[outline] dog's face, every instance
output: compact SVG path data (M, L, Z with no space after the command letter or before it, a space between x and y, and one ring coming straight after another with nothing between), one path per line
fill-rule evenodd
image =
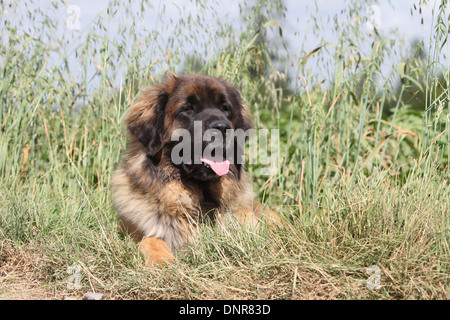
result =
M251 128L250 116L243 104L241 97L237 90L224 80L202 76L170 76L164 83L145 92L138 101L131 109L126 121L132 136L140 142L145 149L153 165L158 165L162 157L171 159L171 165L177 167L182 175L189 178L204 181L216 180L227 173L232 169L238 177L241 167L236 158L238 151L243 149L242 141L238 142L233 133L238 129L245 131ZM183 143L182 161L175 161L173 151L180 148L180 143ZM185 134L182 140L173 138L176 132Z

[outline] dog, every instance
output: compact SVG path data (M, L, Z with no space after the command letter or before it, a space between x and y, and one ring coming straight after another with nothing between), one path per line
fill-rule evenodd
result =
M237 89L225 80L206 76L194 75L168 75L163 83L145 89L138 97L136 102L129 110L125 120L128 131L128 143L126 151L112 178L113 203L119 214L121 229L137 241L147 265L174 262L176 249L196 238L198 224L207 221L213 222L234 214L239 221L253 228L258 224L264 214L275 217L275 212L264 208L254 200L254 195L251 184L239 159L238 153L245 149L245 140L233 138L223 143L228 131L240 129L243 133L252 128L251 116ZM192 147L190 154L183 154L182 161L174 161L174 151L181 142L173 137L176 132L187 133L192 137L191 141L183 141L186 148ZM201 141L202 134L209 130L217 138L221 137L210 155L204 155L207 148L212 145L212 141ZM220 147L231 152L232 157L226 157L225 150L220 151Z

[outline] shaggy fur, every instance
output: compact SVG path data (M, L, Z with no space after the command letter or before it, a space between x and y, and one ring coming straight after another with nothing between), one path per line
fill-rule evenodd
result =
M255 224L254 214L259 215L259 205L253 202L253 193L251 185L241 165L231 164L229 172L220 177L197 166L175 165L170 158L172 148L171 133L178 128L192 129L192 120L201 120L207 124L212 121L221 120L230 124L232 128L246 130L251 127L250 116L237 90L224 80L202 76L180 76L170 75L164 83L146 89L130 109L125 121L129 134L128 148L112 178L113 201L119 215L123 231L130 233L135 240L139 242L147 263L161 263L173 260L173 251L192 240L195 236L197 224L207 219L214 220L232 213L251 224Z

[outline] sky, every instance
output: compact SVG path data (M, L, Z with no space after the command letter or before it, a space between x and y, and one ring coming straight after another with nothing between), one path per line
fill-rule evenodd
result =
M411 8L414 3L418 4L419 0L379 0L368 6L367 11L367 16L372 16L375 21L382 30L389 30L396 28L403 35L407 38L422 37L428 36L433 7L435 3L435 0L430 0L426 6L422 6L423 10L421 17L417 14L411 15ZM286 0L287 14L284 22L283 29L284 34L288 37L298 30L302 27L302 22L307 19L308 9L314 8L314 1L310 0ZM96 15L106 10L109 0L67 0L66 4L78 6L80 10L79 18L81 29L93 21ZM346 1L340 0L317 0L318 14L324 16L331 16L343 9L346 5ZM232 19L239 16L239 5L242 1L236 0L220 1L216 10L221 11L224 17ZM166 15L175 17L180 14L179 6L188 3L188 1L152 1L153 5L152 12L159 11L162 2L166 7ZM187 7L182 8L186 10L196 10L195 6ZM424 24L419 23L422 17L424 20ZM370 11L371 7L376 11Z
M411 9L414 3L418 3L418 0L379 0L367 5L361 12L368 21L363 24L363 28L371 28L376 27L387 35L399 39L403 39L406 45L416 39L425 39L425 44L429 38L432 15L432 9L435 4L435 0L428 1L428 5L422 5L422 12L420 16L416 10L412 16ZM287 8L286 17L280 21L285 42L289 44L289 50L296 59L302 49L307 52L314 49L320 45L320 41L316 36L312 36L312 29L308 21L311 14L322 20L324 27L320 36L324 39L333 40L333 24L326 19L336 14L347 6L347 1L339 0L284 0ZM185 15L200 9L194 5L189 5L190 1L173 1L155 0L144 19L146 25L150 28L162 28L164 23L169 20L157 21L157 15L164 4L165 16L176 18L181 15ZM108 4L108 0L66 0L67 5L73 5L79 8L80 33L84 31L99 13L104 12ZM243 1L235 0L218 1L217 10L219 16L232 21L240 18L240 9L239 5ZM214 18L210 17L211 28L214 28ZM67 12L62 18L68 18ZM276 27L273 31L276 37ZM205 21L208 23L208 16Z
M337 0L285 0L286 9L286 18L278 18L283 32L283 38L288 47L290 58L294 60L319 46L325 41L333 42L334 35L333 30L335 26L331 17L339 13L348 6L349 1ZM366 21L360 25L370 31L374 26L386 37L391 37L396 40L402 39L399 44L407 48L411 42L417 39L424 39L426 47L429 38L432 24L432 8L436 5L436 0L429 0L426 6L422 5L422 12L419 16L417 10L411 15L411 7L420 0L380 0L367 2L360 11ZM59 15L55 17L65 28L62 32L71 33L80 41L84 41L90 26L100 14L106 15L109 0L65 0L66 8L58 11ZM173 29L172 24L181 17L185 17L202 9L200 5L195 5L195 1L183 1L153 0L146 9L141 21L137 21L137 27L145 25L150 31L156 29L161 31L161 37L168 37ZM214 1L214 15L204 16L204 23L211 29L215 28L217 19L227 21L237 25L242 24L241 9L242 0ZM319 35L314 34L311 24L311 16L320 21L323 26ZM207 37L204 41L209 44L211 52L215 49L220 48L220 39ZM131 23L127 21L114 21L115 25L109 25L110 34L114 35L119 23ZM140 10L140 0L131 0L133 10ZM48 0L35 0L34 5L49 4ZM384 68L388 70L392 69L392 64L399 61L391 61L386 63ZM269 28L273 31L269 36L278 37L278 28ZM182 44L188 48L196 45L193 43ZM347 21L343 20L339 23L356 23L353 21ZM0 12L0 19L2 14L12 14L7 12ZM163 11L164 19L158 18ZM22 6L26 2L20 2Z

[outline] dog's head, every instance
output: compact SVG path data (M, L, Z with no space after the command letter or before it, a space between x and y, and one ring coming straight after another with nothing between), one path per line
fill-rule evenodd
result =
M202 181L215 180L232 170L238 178L241 168L241 158L246 136L242 139L236 133L242 134L251 128L251 117L243 103L240 95L234 87L224 80L210 77L196 75L192 76L180 76L170 75L164 83L148 89L141 95L136 104L132 106L125 121L131 134L131 139L138 141L151 160L152 165L158 166L163 157L170 160L170 165L177 167L183 176Z

